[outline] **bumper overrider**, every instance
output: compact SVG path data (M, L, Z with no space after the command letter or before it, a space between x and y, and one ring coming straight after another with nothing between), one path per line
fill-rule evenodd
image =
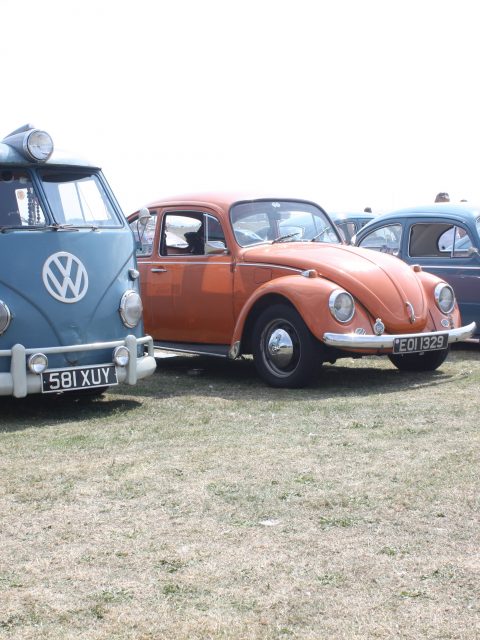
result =
M350 350L355 349L392 351L394 346L394 342L399 339L418 338L429 336L436 336L447 335L447 340L448 344L468 340L474 334L476 327L476 323L472 322L471 324L453 329L433 332L428 332L400 334L364 335L352 333L347 334L327 332L323 334L323 341L329 346Z
M150 336L146 336L138 338L133 335L129 335L123 340L40 348L26 348L19 343L7 350L0 350L0 357L11 357L10 372L0 373L0 396L13 396L19 398L29 395L42 392L42 375L33 373L28 370L27 361L29 356L40 352L46 355L112 349L121 346L127 347L130 356L127 366L115 366L117 382L133 385L139 380L152 374L156 367L154 352L153 340ZM147 352L141 356L137 356L137 345L146 345ZM109 363L103 363L106 367L113 364Z

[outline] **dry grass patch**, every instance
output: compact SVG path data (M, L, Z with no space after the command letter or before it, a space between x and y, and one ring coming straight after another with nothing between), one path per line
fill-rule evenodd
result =
M385 359L349 360L324 369L312 389L283 391L263 387L255 377L251 362L228 363L184 357L162 361L156 375L134 389L123 387L111 391L100 401L1 400L3 420L0 429L0 638L31 639L161 639L394 638L471 639L479 637L478 481L479 477L478 394L480 378L479 350L454 350L441 370L430 375L399 373Z

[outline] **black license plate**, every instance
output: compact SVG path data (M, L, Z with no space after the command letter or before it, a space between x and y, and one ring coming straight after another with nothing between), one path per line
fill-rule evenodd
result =
M74 390L88 389L98 387L110 386L118 384L117 376L114 364L88 367L80 367L47 371L42 374L42 393L50 393Z
M427 334L419 336L396 338L394 340L393 349L393 353L396 354L415 353L429 351L446 349L448 345L448 335L446 332L441 334Z

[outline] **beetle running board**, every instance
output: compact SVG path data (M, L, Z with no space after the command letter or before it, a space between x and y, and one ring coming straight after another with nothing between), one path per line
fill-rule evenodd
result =
M158 341L154 341L154 348L156 349L167 350L173 352L214 356L223 358L227 358L230 347L229 345L205 344L185 343Z

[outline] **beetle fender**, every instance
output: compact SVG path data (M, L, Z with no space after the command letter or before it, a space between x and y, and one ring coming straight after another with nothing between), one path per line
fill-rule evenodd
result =
M440 322L446 317L438 308L434 301L434 290L436 285L440 282L444 282L448 284L445 280L435 275L418 268L417 264L410 267L415 271L428 295L428 299L432 301L429 307L430 311L430 315L433 321L434 326L436 330L440 330L445 327ZM458 302L456 302L455 307L449 315L450 323L450 328L460 327L462 323L460 312L458 306Z
M339 326L329 312L328 302L331 292L339 288L337 284L320 276L312 277L305 277L299 274L295 274L277 278L269 281L256 289L244 305L237 319L232 338L232 346L241 341L247 320L257 304L264 298L272 295L283 298L295 307L314 336L320 340L325 331L338 330ZM359 325L359 311L362 320L360 325L370 328L371 324L366 313L360 308L357 302L355 327ZM349 324L342 326L348 331Z

